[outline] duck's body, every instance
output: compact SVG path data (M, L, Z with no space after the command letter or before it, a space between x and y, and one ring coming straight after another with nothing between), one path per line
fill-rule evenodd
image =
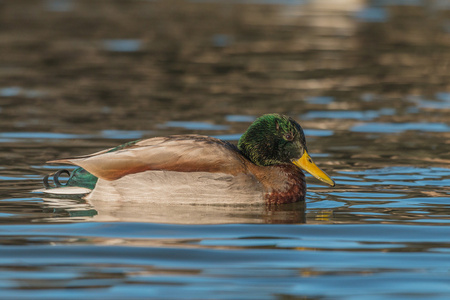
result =
M74 171L66 185L83 187L91 189L88 199L186 203L217 204L251 204L260 203L275 204L290 203L304 200L306 192L305 176L298 166L302 159L320 171L312 162L307 154L303 133L300 126L290 118L278 115L265 115L257 120L242 137L237 147L227 142L211 137L195 135L160 137L133 142L114 148L98 152L87 156L70 159L56 160L50 162L76 165L81 167ZM315 176L330 183L331 179L323 172Z

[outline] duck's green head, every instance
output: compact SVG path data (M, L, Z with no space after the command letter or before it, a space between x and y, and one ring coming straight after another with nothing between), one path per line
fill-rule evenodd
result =
M304 133L301 127L296 121L289 117L278 114L268 114L260 117L254 121L240 139L238 145L239 150L249 159L258 166L268 166L286 164L293 164L302 169L308 172L318 179L332 186L335 185L333 180L325 173L316 166L307 152L306 142Z

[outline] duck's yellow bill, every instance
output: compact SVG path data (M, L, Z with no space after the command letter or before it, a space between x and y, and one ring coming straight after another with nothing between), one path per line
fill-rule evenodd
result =
M300 159L292 161L295 165L311 174L312 175L319 180L328 184L331 186L335 186L335 182L313 162L309 155L305 150L303 155Z

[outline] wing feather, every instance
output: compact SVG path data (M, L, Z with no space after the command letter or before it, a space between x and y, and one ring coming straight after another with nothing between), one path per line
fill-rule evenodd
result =
M151 170L162 170L186 172L202 172L225 173L234 175L247 172L245 160L239 152L236 147L227 142L214 138L203 136L192 135L190 136L177 136L153 138L137 142L130 146L113 152L108 152L110 149L98 152L91 155L75 158L50 161L49 163L65 163L80 166L92 174L100 178L107 180L114 180L122 177L126 175Z

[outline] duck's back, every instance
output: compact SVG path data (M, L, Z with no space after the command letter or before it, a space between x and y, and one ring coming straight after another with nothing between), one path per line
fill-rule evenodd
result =
M76 165L84 169L100 179L109 180L116 180L128 175L153 170L151 171L161 170L165 171L222 173L234 175L247 172L246 159L242 156L234 145L224 141L210 137L194 135L187 135L183 136L176 136L152 138L109 149L89 155L70 159L55 160L50 163L62 163Z

